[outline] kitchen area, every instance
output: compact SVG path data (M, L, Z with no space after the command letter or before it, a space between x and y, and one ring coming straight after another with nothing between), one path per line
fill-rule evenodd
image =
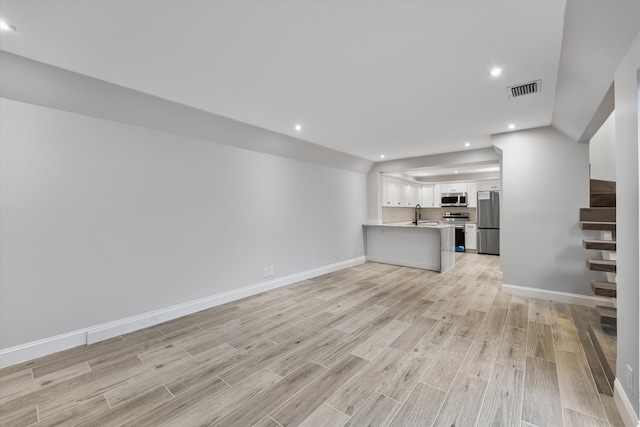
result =
M436 171L423 169L382 174L381 224L365 224L365 246L367 260L444 272L455 264L455 252L462 252L495 255L500 255L500 201L501 181L497 164L464 169L458 165ZM434 230L428 238L424 229Z

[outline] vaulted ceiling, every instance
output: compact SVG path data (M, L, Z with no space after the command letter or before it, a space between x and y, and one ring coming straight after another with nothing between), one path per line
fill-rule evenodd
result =
M516 130L551 125L579 140L611 83L616 63L640 29L640 1L484 1L175 1L125 1L1 0L0 16L16 27L17 32L1 34L0 49L234 119L376 161L384 154L385 160L490 146L490 135L507 131L512 122ZM540 92L510 99L506 87L541 79ZM493 78L489 71L496 66L503 70L501 75Z

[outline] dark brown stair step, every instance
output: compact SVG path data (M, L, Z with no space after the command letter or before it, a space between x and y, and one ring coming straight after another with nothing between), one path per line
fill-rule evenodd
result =
M591 288L595 295L607 297L611 297L616 298L617 294L617 284L613 282L604 282L592 280L591 283Z
M616 193L591 193L590 196L590 207L616 207Z
M580 221L593 221L616 222L616 207L596 207L594 208L580 208Z
M595 271L611 272L614 273L616 272L616 261L614 260L592 259L594 260L587 260L587 264L590 270Z
M616 251L617 242L613 240L603 240L585 239L583 242L583 246L587 249L601 250Z
M590 179L590 194L597 193L616 193L616 181L609 181Z
M581 221L580 223L582 230L593 230L612 231L616 232L616 222L588 221Z
M603 306L596 306L595 308L599 318L600 318L600 322L602 326L617 327L617 312L616 308Z

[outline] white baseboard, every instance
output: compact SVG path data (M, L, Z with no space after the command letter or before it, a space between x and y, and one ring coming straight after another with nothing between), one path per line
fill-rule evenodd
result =
M12 365L64 350L86 344L86 331L80 330L47 338L40 340L9 348L0 351L0 368L4 368Z
M597 296L575 294L557 291L506 284L503 283L501 287L502 292L513 295L529 297L557 302L566 303L590 307L595 307L596 305L605 306L613 306L612 300L609 298Z
M174 319L206 309L270 290L288 285L336 271L356 266L364 263L367 259L363 256L301 272L208 297L148 312L122 319L21 345L5 349L0 351L0 368L2 368L81 345L91 344L127 333Z
M617 378L616 378L614 382L614 399L615 403L626 427L640 427L640 420L638 416L635 412L632 405Z

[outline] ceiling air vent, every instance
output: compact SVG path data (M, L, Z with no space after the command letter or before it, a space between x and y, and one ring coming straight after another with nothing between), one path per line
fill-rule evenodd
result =
M525 95L536 93L541 91L541 80L537 80L526 83L513 86L507 88L509 96L509 98L513 98Z

